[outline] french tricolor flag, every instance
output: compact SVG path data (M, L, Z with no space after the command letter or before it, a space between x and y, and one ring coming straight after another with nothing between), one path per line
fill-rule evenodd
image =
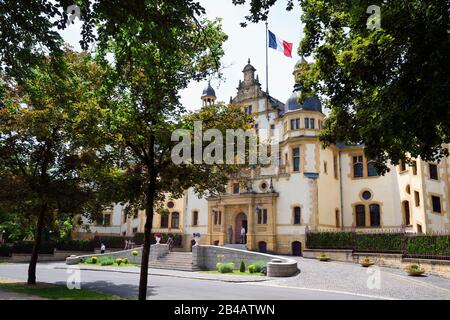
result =
M283 40L277 36L269 30L268 29L269 41L269 47L279 51L283 52L286 57L292 57L292 50L293 44Z

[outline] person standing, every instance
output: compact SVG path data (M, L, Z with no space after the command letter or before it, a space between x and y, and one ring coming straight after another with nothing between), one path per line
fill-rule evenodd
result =
M169 248L169 252L172 252L174 244L174 241L171 235L169 235L167 242Z
M243 225L240 232L241 244L245 244L246 242L246 238L245 240L246 235L246 231Z
M100 251L101 249L101 254L104 254L106 250L106 248L105 244L102 243L101 246Z

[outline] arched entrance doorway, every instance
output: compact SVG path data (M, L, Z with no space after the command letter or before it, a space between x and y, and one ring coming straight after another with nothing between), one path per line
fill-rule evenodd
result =
M302 254L301 242L297 241L293 241L295 242L292 242L292 255L295 256L301 256Z
M247 217L245 213L242 212L238 214L235 219L234 237L235 243L241 243L241 241L240 236L242 227L244 227L245 230L247 235L248 230L247 225ZM244 243L246 243L246 239L244 239Z
M264 253L268 252L267 251L267 243L264 241L260 241L258 244L258 248L259 252Z

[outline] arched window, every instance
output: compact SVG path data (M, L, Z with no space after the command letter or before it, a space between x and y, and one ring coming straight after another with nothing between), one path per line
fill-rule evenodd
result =
M267 243L263 241L260 241L258 244L258 246L259 252L264 253L268 252L267 251Z
M410 221L410 206L409 201L403 201L403 205L404 221L405 225L407 225L407 226L411 224Z
M294 206L293 212L293 216L294 224L296 225L300 225L301 223L301 208L297 206L295 208Z
M171 227L177 229L179 228L179 213L177 212L173 212L171 216Z
M367 170L369 178L370 177L374 176L378 176L378 173L375 167L375 161L368 161L367 166Z
M363 156L361 155L359 156L353 156L353 173L354 177L358 178L359 177L363 177Z
M380 226L380 206L377 204L372 204L369 206L370 214L370 225L373 226Z
M356 226L359 227L365 227L366 225L365 210L365 206L363 205L356 205L355 209L356 217Z
M291 245L292 249L292 255L295 256L301 256L302 254L301 242L297 241L293 241Z
M168 228L169 217L168 214L161 214L161 218L160 227L163 228Z

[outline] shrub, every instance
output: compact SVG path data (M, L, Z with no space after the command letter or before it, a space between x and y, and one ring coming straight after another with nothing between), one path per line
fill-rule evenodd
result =
M254 272L257 273L261 272L262 268L266 267L266 263L263 261L255 261L251 264L254 266Z
M230 262L228 263L222 263L219 268L219 272L222 273L232 273L234 269L234 263Z
M222 264L222 262L218 262L217 264L216 262L216 269L219 270L219 269Z
M121 258L117 258L115 261L115 263L119 266L122 264L123 260Z
M102 243L107 247L105 248L124 248L125 244L125 241L128 240L128 241L133 240L133 237L113 236L95 236L93 240L95 247L100 247Z
M249 273L255 273L255 267L252 263L250 266L249 264L248 271L249 269Z
M138 255L138 251L137 250L133 250L131 253L132 256L136 257Z
M244 261L241 261L240 266L240 272L243 273L244 273L246 269Z
M86 262L86 263L93 264L97 264L98 260L98 258L96 257L93 257L89 258Z
M127 258L122 258L122 262L125 264L128 264L129 262Z
M100 259L99 257L99 262L101 266L106 266L115 264L114 263L114 259L110 257L101 257Z
M353 234L350 232L320 232L318 233L308 233L306 243L307 248L314 249L329 249L327 248L334 249L332 248L339 249L353 249Z

